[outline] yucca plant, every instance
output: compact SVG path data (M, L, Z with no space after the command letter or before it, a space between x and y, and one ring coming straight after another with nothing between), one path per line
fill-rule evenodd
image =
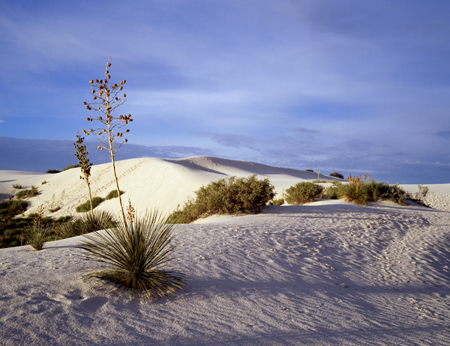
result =
M174 237L173 232L174 225L167 223L167 218L162 218L157 211L148 212L143 219L134 220L133 209L128 218L128 225L124 225L122 221L116 220L116 226L102 231L85 235L85 239L77 246L82 252L81 257L90 262L98 263L100 267L90 269L83 275L83 279L92 281L102 288L108 288L114 293L130 292L130 300L135 298L137 291L142 299L150 301L174 293L179 289L183 289L186 283L184 274L167 269L168 265L175 259L172 255L176 245L171 244Z
M109 68L111 65L109 57L106 65L105 78L103 79L90 80L89 83L92 88L92 95L94 102L83 102L87 109L101 112L105 117L100 116L97 118L87 118L88 122L99 121L103 126L96 129L82 130L87 135L94 134L98 136L101 144L98 148L109 152L112 164L113 174L117 191L120 191L115 162L115 154L122 144L128 141L124 138L124 134L130 132L129 128L122 132L121 131L122 128L128 125L128 123L133 121L131 114L125 115L115 116L114 113L116 109L125 103L126 99L126 94L121 94L126 80L123 80L119 83L109 84L110 80ZM121 197L119 193L118 198L123 222L125 229L127 226L126 219Z
M89 178L91 174L90 173L92 165L87 157L88 153L86 149L86 145L83 144L85 138L80 136L77 130L77 141L73 144L76 150L75 156L77 157L83 176L80 176L80 179L85 180L88 188L90 204L89 204L92 215L93 213L93 207L94 209L91 191Z

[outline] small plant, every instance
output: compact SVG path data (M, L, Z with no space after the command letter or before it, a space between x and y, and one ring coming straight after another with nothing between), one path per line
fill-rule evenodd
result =
M365 173L363 177L363 181L366 183L368 183L370 180L370 174L366 172Z
M51 169L50 169L46 171L46 173L55 174L61 172L59 170Z
M76 211L79 212L87 212L92 210L98 206L103 200L101 197L94 197L92 200L92 205L91 202L89 200L82 204L77 207L76 206Z
M311 172L315 172L311 169L307 169L304 171Z
M107 195L105 199L108 200L115 198L119 197L118 196L118 194L117 190L114 190L110 191ZM121 191L120 192L121 195L125 192Z
M286 203L290 204L294 204L298 205L310 202L312 202L319 196L321 192L321 188L315 184L311 182L302 182L290 187L285 191L284 195Z
M279 199L275 199L269 202L269 205L279 206L283 205L285 201L283 200L285 199L281 198Z
M22 190L17 193L16 193L15 197L18 199L25 198L29 198L34 197L38 195L38 191L36 187L32 185L31 189L26 190Z
M22 189L22 186L19 184L13 184L13 188L16 189Z
M337 178L344 179L344 176L341 174L337 172L332 172L334 173L330 173L330 176L336 177Z
M108 84L110 79L109 68L111 65L109 57L106 65L105 78L100 80L90 80L89 83L92 88L92 94L94 102L89 103L83 102L87 109L101 112L105 116L105 120L101 115L97 118L87 118L88 122L98 121L104 126L96 129L82 130L87 135L92 133L98 136L101 144L97 147L101 150L108 150L112 162L113 174L117 191L120 191L116 170L115 159L115 154L122 144L128 142L123 137L124 133L129 133L129 129L123 132L119 130L133 121L130 114L117 117L113 115L114 111L120 106L124 104L126 100L126 93L121 96L119 94L123 89L123 85L127 82L123 79L119 84L115 83L111 85ZM125 229L127 226L124 210L120 194L118 198L123 222ZM95 108L90 107L96 105Z
M350 182L361 183L362 181L362 179L360 175L358 176L352 176L350 173L348 177L347 176L347 181Z
M47 236L47 229L43 225L43 218L44 210L42 204L37 210L37 211L33 216L33 225L29 231L29 234L27 243L32 246L35 250L39 251L43 249Z
M138 292L140 298L152 301L157 298L161 298L170 294L175 294L178 289L182 289L186 286L185 275L166 268L174 260L172 254L176 247L172 243L174 238L173 231L174 225L169 223L167 219L163 218L156 212L152 212L143 219L134 220L134 210L130 220L130 209L129 214L127 227L121 222L117 221L115 227L101 232L85 235L85 239L77 246L82 252L82 258L90 262L94 262L100 265L98 269L90 270L83 276L83 279L93 281L103 288L110 288L113 293L130 292L130 300L133 300Z
M79 164L72 164L74 165L70 165L64 168L62 171L65 171L70 169L75 168L81 167L81 165Z
M48 182L46 181L44 181L40 184L44 185Z

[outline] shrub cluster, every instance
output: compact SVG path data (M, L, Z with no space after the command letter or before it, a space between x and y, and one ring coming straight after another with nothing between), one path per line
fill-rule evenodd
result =
M283 200L285 199L281 198L279 199L275 199L269 202L269 205L279 206L283 205L285 201Z
M352 179L346 184L342 184L338 182L333 182L333 186L327 188L324 194L324 198L336 199L340 199L342 198L350 202L353 202L362 205L367 205L367 202L375 202L381 200L388 200L396 203L400 205L403 205L408 195L397 185L390 185L386 183L373 181L365 183L356 177L357 178Z
M45 172L48 173L55 174L61 172L58 170L54 169L50 169Z
M199 218L214 214L232 214L260 212L267 203L274 198L275 194L273 185L271 185L268 179L258 180L255 173L247 178L240 178L232 177L212 182L206 186L203 186L195 192L196 196L195 200L191 199L186 202L181 210L179 206L173 213L169 215L169 221L175 223L189 223L194 221Z
M321 187L311 182L301 182L297 184L288 188L284 193L285 199L288 204L295 204L297 205L312 202L321 195Z
M77 212L87 212L91 210L91 203L89 200L75 208ZM92 200L92 209L96 208L103 200L101 197L94 197Z

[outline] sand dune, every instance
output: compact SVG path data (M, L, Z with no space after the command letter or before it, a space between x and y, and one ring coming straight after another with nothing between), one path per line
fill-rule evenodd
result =
M296 206L267 207L262 214L211 218L197 224L177 226L179 268L188 274L189 288L174 297L147 304L135 300L130 303L127 296L113 296L94 289L80 279L80 270L85 267L74 247L80 237L51 242L39 253L26 246L0 250L0 345L314 345L450 345L450 255L450 212L429 208L376 203L363 207L340 201L331 200ZM174 207L200 186L211 180L232 175L245 176L254 172L271 179L279 191L295 182L316 178L315 174L236 161L198 157L180 160L138 159L118 162L125 199L131 198L136 206L164 206L162 202L173 204L163 210ZM0 172L0 193L9 194L11 183L36 184L49 180L41 189L40 202L65 188L64 208L70 209L85 197L85 189L78 169L54 175ZM92 168L96 193L103 196L113 188L108 165ZM449 186L445 185L432 190L437 195Z

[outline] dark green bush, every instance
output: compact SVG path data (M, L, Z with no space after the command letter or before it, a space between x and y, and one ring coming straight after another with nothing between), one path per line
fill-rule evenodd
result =
M69 169L74 168L80 167L80 164L73 164L75 165L70 165L62 169L64 170L61 171L65 171Z
M19 184L13 184L13 188L16 189L22 189L22 186Z
M288 188L284 193L286 202L289 204L295 204L297 205L312 202L321 194L321 188L317 185L311 182L301 182L297 184Z
M342 197L343 193L343 192L340 188L335 185L331 186L330 186L324 191L323 198L330 199L339 199Z
M275 197L274 186L270 184L269 179L258 180L255 174L246 178L241 178L231 177L228 179L222 179L211 183L206 186L203 186L195 192L196 196L196 200L188 200L182 209L178 208L169 217L169 222L180 223L189 223L203 216L214 214L236 214L243 213L260 212L265 205Z
M364 187L364 183L351 181L350 183L344 184L340 187L340 191L342 194L342 198L349 202L353 202L360 205L367 205L368 197L367 191Z
M108 193L105 199L108 200L115 198L119 197L118 196L118 194L117 189L115 190L113 190ZM121 195L125 192L121 191L120 192Z
M28 202L19 199L17 200L7 200L0 202L0 217L11 217L18 214L22 213L26 210L28 206Z
M76 207L76 211L79 212L87 212L91 210L91 205L90 201L86 201L86 202ZM103 200L101 197L94 197L92 200L92 209L96 208Z
M315 172L311 169L307 169L304 171L311 172Z
M342 179L344 179L344 176L341 174L337 172L332 172L334 173L330 173L330 176L336 177Z
M47 170L46 173L48 173L55 174L61 172L59 170L51 169Z
M38 195L38 191L36 187L32 185L31 189L26 190L22 190L16 193L15 197L18 199L25 198L30 198Z

